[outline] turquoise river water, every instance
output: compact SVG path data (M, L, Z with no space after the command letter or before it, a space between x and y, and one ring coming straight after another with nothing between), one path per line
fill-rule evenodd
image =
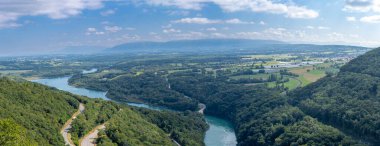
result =
M234 146L237 144L236 139L235 133L233 127L233 125L229 122L225 120L216 117L210 116L205 115L205 118L210 127L208 131L206 133L204 143L205 141L206 146ZM41 79L36 80L32 81L35 82L49 86L54 87L58 89L70 92L74 94L76 94L86 96L92 98L101 98L105 100L111 100L106 97L106 92L102 92L98 91L90 90L83 88L79 88L71 86L67 83L70 77L59 77L61 78ZM142 107L157 110L161 109L157 107L152 107L148 105L143 104L139 104L131 103L128 105Z

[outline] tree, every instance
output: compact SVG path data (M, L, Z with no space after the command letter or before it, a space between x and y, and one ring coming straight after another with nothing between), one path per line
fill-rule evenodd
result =
M23 127L22 127L13 121L8 119L4 119L6 120L0 120L0 145L3 146L37 146L37 144L31 140L26 136L26 129Z

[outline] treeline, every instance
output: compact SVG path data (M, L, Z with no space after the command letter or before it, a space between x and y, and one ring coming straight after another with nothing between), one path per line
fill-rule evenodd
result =
M188 111L184 112L161 111L154 111L142 108L132 108L137 112L144 116L142 117L155 124L167 133L169 133L170 137L172 138L180 144L184 146L204 146L205 133L209 128L202 114Z
M174 144L169 137L169 135L162 130L153 123L151 123L146 120L142 116L137 113L133 111L128 107L122 108L109 119L106 124L106 128L104 132L100 132L99 137L97 140L97 145L102 146L110 146L114 145L117 146L132 145L161 146L165 145L169 146Z
M82 138L95 127L102 124L106 122L115 114L121 109L120 105L118 105L114 102L104 101L100 99L89 100L84 98L82 98L81 102L84 103L85 109L83 113L78 115L74 121L72 123L72 128L70 129L71 137L72 141L77 145L79 145L79 139Z
M31 138L31 137L27 135L27 130L23 127L12 120L8 119L0 119L0 145L3 146L36 146L38 145L36 141Z
M86 75L78 75L74 76L69 80L70 84L97 90L107 91L107 97L121 102L142 102L154 105L163 106L169 107L169 108L182 111L187 110L191 110L193 111L197 109L197 102L186 97L182 94L172 90L169 88L169 84L163 76L157 75L153 73L146 73L136 76L122 76L115 78L111 80L100 80L96 78L87 77Z
M79 105L79 103L73 95L34 83L26 82L16 82L6 78L0 78L0 119L9 119L15 123L9 123L7 124L15 127L20 130L20 135L22 136L25 127L26 131L26 137L25 142L31 141L31 144L36 143L39 145L64 145L64 141L62 136L59 132L63 125L71 116L75 112ZM3 133L0 139L11 135L13 133Z
M170 138L172 137L184 145L203 145L203 135L207 125L201 116L191 112L184 113L160 112L145 110L131 110L131 107L108 101L104 101L99 99L91 99L75 95L42 85L21 80L17 82L7 78L0 78L0 145L9 146L27 146L42 145L46 146L53 145L64 145L64 141L60 131L63 125L72 115L78 109L80 102L86 106L84 112L77 116L72 124L72 128L70 131L73 141L78 145L78 139L82 137L98 125L106 123L106 130L100 133L100 137L97 141L99 145L155 145L160 146L165 145L174 145ZM155 120L156 116L159 120Z
M301 89L291 92L292 104L299 107L308 114L334 126L338 127L359 138L372 143L376 145L380 144L380 95L379 91L380 81L380 71L378 71L379 64L380 50L376 49L368 53L353 60L342 68L340 73L336 76L327 77Z
M181 92L190 97L195 98L207 105L206 113L229 119L235 124L235 130L237 135L238 145L244 146L259 145L257 146L266 145L349 145L358 144L358 142L347 136L338 130L332 127L323 124L305 114L298 108L288 104L288 98L279 94L283 90L269 89L261 85L253 86L232 85L225 82L221 79L211 77L198 74L186 73L179 73L169 76L169 82L173 85L172 89Z
M155 111L147 109L125 106L108 101L104 101L100 99L92 99L80 98L81 102L85 104L85 111L76 118L73 122L71 131L72 138L75 144L81 138L95 127L104 123L106 123L106 130L101 132L98 141L97 139L98 145L167 145L171 138L175 140L182 145L187 146L200 146L205 145L203 141L205 132L208 128L203 116L193 112L188 111L183 113L166 111ZM159 133L158 135L154 133Z

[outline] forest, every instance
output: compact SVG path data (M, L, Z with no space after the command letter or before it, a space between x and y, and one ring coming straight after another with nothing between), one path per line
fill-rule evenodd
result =
M85 86L86 88L104 91L108 91L107 93L107 97L121 102L131 102L142 103L140 102L148 103L153 105L169 107L176 110L196 110L198 103L195 101L185 97L184 95L174 91L168 88L169 84L164 78L154 74L155 73L147 73L137 76L122 76L112 80L102 80L94 82L94 80L85 76L78 75L72 77L69 81L70 83L75 85L77 84Z
M35 83L30 82L20 79L16 80L4 77L0 79L0 112L0 145L11 146L40 145L64 145L63 137L59 132L63 125L77 109L80 103L85 104L85 110L73 122L70 133L75 144L86 134L96 126L100 124L106 123L106 128L101 138L96 141L100 145L173 145L172 139L176 139L180 143L184 145L204 145L203 140L204 132L208 127L203 118L203 117L191 112L184 114L137 109L124 105L113 102L79 96Z
M379 98L380 94L378 90L380 78L379 79L380 72L377 68L379 65L378 59L380 55L380 49L375 49L362 56L359 57L342 67L341 71L338 75L324 78L304 88L293 91L290 95L292 104L299 107L306 113L326 123L328 123L362 139L376 144L380 144L380 121L378 117L380 117L380 102Z
M59 132L66 120L68 120L75 111L79 104L78 100L73 95L52 89L48 87L33 83L23 82L18 83L6 78L0 78L0 112L0 119L5 120L12 123L21 130L26 131L26 136L32 143L36 143L39 145L64 145L63 138Z
M99 133L98 145L173 145L173 140L184 146L189 145L204 146L205 133L209 127L206 123L204 116L196 112L199 108L199 104L204 103L206 107L204 114L218 117L231 121L235 131L238 144L242 146L259 145L377 145L379 137L378 105L378 90L379 74L376 69L377 57L380 51L374 50L344 65L339 72L337 68L346 62L327 60L320 65L301 66L294 68L281 68L273 64L280 63L275 57L285 57L280 61L303 61L320 59L301 56L291 59L286 58L292 55L261 55L243 56L250 59L236 55L223 55L185 56L181 55L169 56L164 55L135 57L118 56L97 64L95 58L104 58L104 56L82 58L78 57L69 61L60 60L39 62L41 66L37 70L21 74L21 76L31 76L50 77L70 75L69 83L74 86L107 92L107 97L117 102L106 101L78 96L40 85L13 78L3 78L3 85L0 93L4 95L2 109L17 109L15 113L1 113L1 120L6 124L20 129L19 135L14 135L14 139L23 138L30 144L59 145L64 142L58 131L68 118L77 110L79 103L83 103L87 109L74 120L70 133L75 144L79 144L84 135L100 124L105 124L107 128ZM127 106L126 103L142 103L171 110L156 111ZM28 64L38 66L33 62L19 63L18 68L28 69ZM43 126L39 125L37 120L29 123L29 119L38 119L49 124ZM83 74L82 69L97 68L95 72ZM317 82L308 81L303 77L306 73ZM291 80L295 81L293 87L285 86ZM26 106L27 109L19 108L34 102L38 104ZM62 68L63 74L53 72ZM52 121L46 121L49 116L57 122ZM35 118L31 114L34 110L37 114ZM27 110L33 111L28 113L23 113ZM326 73L331 70L335 73ZM8 98L14 96L19 98ZM24 122L19 122L21 118Z
M221 58L217 59L201 59L206 62L196 62L200 59L187 59L189 58L139 61L133 62L122 62L93 74L76 74L69 80L72 85L105 91L110 98L122 102L140 102L186 112L185 110L196 111L198 103L204 103L207 107L204 114L222 117L234 123L238 144L243 146L248 145L369 145L377 143L379 126L377 115L378 80L375 69L369 70L353 63L366 59L360 57L343 66L340 73L329 74L324 78L303 88L298 87L292 91L283 86L283 82L288 82L290 78L297 78L301 76L284 68L277 73L266 73L262 64L253 64L246 68L238 69L234 65L243 63L227 57L225 61ZM195 141L186 141L176 138L178 134L187 137L188 133L182 133L175 129L168 130L160 122L177 125L170 120L162 120L165 114L160 117L152 113L141 112L149 117L147 120L153 122L166 132L171 134L172 138L187 145L193 145ZM267 78L251 78L233 79L237 76L264 76ZM275 82L278 85L268 88L267 83ZM322 69L325 67L313 66L310 69ZM205 131L203 127L193 132ZM198 141L203 137L199 133ZM249 67L257 70L258 72L252 71ZM368 52L369 56L375 52ZM193 124L186 127L195 127Z
M239 145L245 146L254 145L313 145L317 144L326 145L347 145L360 144L360 142L346 135L337 129L322 123L306 114L298 108L293 106L288 103L288 98L281 95L281 89L272 89L262 86L247 87L235 85L227 85L222 82L217 82L214 80L208 80L208 83L206 79L197 77L181 78L177 77L175 86L172 88L179 91L187 91L185 94L191 97L197 97L201 101L207 105L206 113L222 117L226 117L235 123L235 128ZM302 132L296 129L302 129ZM189 84L190 81L194 84Z
M187 146L203 146L204 144L205 133L209 127L201 114L194 112L187 111L182 113L183 112L163 111L164 112L154 111L142 108L132 108L137 112L143 115L142 117L155 124L162 129L167 133L169 133L172 138L182 145Z

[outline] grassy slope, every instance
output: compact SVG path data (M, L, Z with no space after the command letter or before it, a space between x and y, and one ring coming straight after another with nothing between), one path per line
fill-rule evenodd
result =
M311 66L307 67L303 67L290 69L290 72L294 73L300 76L296 78L298 79L302 82L302 86L305 86L311 83L316 81L321 78L325 76L325 71L321 70L313 70L313 67ZM310 70L309 72L307 71Z

